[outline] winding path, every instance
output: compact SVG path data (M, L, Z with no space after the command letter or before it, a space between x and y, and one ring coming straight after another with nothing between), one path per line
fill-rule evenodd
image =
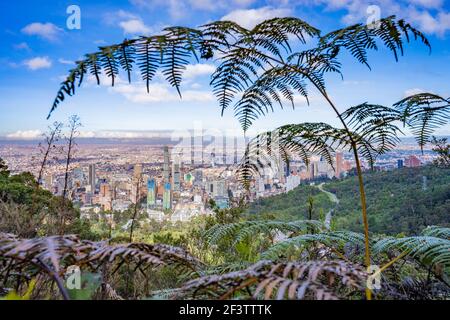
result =
M336 204L336 207L339 203L339 200L336 195L323 189L324 182L319 185L317 185L317 188L322 192L326 194L332 202ZM334 208L333 208L326 214L325 221L325 226L328 228L326 229L330 229L331 225L332 213L333 215Z

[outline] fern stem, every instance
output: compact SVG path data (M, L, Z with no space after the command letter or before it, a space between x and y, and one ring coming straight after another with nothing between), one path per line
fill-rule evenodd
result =
M396 262L410 253L410 250L406 250L401 254L387 263L383 266L377 271L372 275L375 276L382 273L385 270L391 266Z
M259 53L268 59L285 66L291 68L295 72L297 72L305 76L314 86L321 94L329 104L336 114L343 126L348 135L354 155L355 159L358 177L363 219L364 226L365 240L365 264L368 268L371 264L370 254L369 237L369 231L367 215L366 202L366 198L364 184L363 180L361 167L355 140L354 140L351 132L345 121L333 102L329 97L326 91L319 87L313 79L311 79L310 75L303 70L300 69L295 66L290 65L278 59L263 53ZM372 297L372 293L370 289L366 288L366 299L370 301ZM245 49L239 46L231 45L237 48Z

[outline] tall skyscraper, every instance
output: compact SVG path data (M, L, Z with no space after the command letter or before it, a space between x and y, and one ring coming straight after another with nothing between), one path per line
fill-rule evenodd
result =
M309 179L314 179L317 175L317 163L315 162L313 162L309 164L308 169L308 175Z
M179 191L181 190L181 181L180 164L177 158L174 162L173 165L172 170L173 186L173 190L178 192Z
M147 182L148 193L147 194L147 203L148 207L154 206L156 203L156 183L155 179L149 179Z
M198 169L194 171L194 185L198 186L202 186L203 180L203 174L202 170Z
M163 169L163 173L164 183L169 183L170 185L170 163L169 148L170 147L166 146L164 148L164 158Z
M195 164L195 138L193 134L191 137L191 166L194 166Z
M165 210L169 210L172 208L171 195L171 184L169 183L165 183L164 187L163 202L163 209Z
M213 197L226 197L227 195L226 185L225 180L216 180L210 183L210 192L211 192Z
M89 170L88 181L91 188L91 193L93 194L95 193L96 177L96 171L95 164L91 164L90 166L89 164Z
M100 186L100 196L103 197L111 197L111 189L109 184L103 183Z
M140 179L140 178L142 174L142 164L135 164L134 167L133 172L133 176L135 180Z
M397 159L397 168L403 168L404 164L404 163L403 159L399 159L398 161Z
M337 152L336 155L335 176L339 179L340 178L343 171L343 153L341 152Z

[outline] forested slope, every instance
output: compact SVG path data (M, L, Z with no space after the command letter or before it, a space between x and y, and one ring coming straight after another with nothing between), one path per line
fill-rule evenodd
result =
M418 234L425 226L432 225L450 226L450 170L429 166L417 168L404 168L387 172L366 172L364 177L365 181L370 229L373 233L394 234L402 233L409 234ZM251 205L249 211L251 213L267 214L271 213L279 218L294 217L300 218L307 210L309 195L314 195L315 210L327 212L332 205L328 198L315 187L303 185L289 193L265 199L256 202ZM324 189L336 194L340 202L335 211L334 222L336 228L362 232L361 212L357 177L349 177L339 181L331 181L325 184Z

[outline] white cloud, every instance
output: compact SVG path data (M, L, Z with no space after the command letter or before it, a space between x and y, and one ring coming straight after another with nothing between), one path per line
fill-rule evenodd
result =
M22 63L25 65L31 70L37 70L41 69L50 68L52 65L52 61L47 57L36 57L28 60L26 60Z
M80 138L96 138L117 139L121 139L125 138L128 139L143 138L166 137L170 137L170 132L168 131L128 131L114 131L111 130L107 131L81 131L79 135Z
M409 0L410 3L427 8L438 8L442 7L444 0Z
M185 79L193 79L200 76L207 75L211 75L216 69L217 68L213 65L209 64L197 64L193 65L191 64L186 66L186 70L184 71L183 75Z
M119 26L123 31L125 35L147 35L154 31L149 27L147 26L139 15L128 11L122 10L111 12L104 14L103 19L106 24L112 26Z
M32 50L30 48L26 42L21 42L23 43L15 44L14 47L16 50L23 50L28 51Z
M133 84L121 84L111 88L109 88L110 92L121 94L129 101L135 103L150 103L173 102L206 102L215 101L213 94L209 91L187 90L182 90L182 100L179 96L175 89L166 84L156 83L151 84L149 88L150 93L148 93L145 84L141 82Z
M108 43L104 40L100 39L101 40L96 40L95 39L94 44L99 45L104 45Z
M42 23L36 22L28 25L22 29L22 32L28 35L35 35L50 41L53 41L57 39L59 35L63 30L52 23L46 22L48 23Z
M139 34L140 35L146 35L150 33L151 29L145 25L143 21L139 19L130 19L132 20L123 21L119 23L119 25L123 30L125 34L130 34L135 35Z
M291 15L291 10L287 8L274 8L267 6L256 9L250 9L246 10L242 9L236 10L233 11L221 18L221 20L227 20L235 22L248 29L252 28L259 23L267 19L278 17L283 17Z
M247 8L247 7L256 2L256 0L130 0L132 4L140 8L155 11L159 10L163 7L167 11L172 19L182 19L190 16L190 15L194 8L197 11L217 12L227 10Z
M58 62L65 65L71 65L75 64L75 62L70 60L67 60L63 58L59 58L61 59L58 59Z
M403 99L404 98L418 94L428 92L430 92L419 88L412 88L407 90L406 90L403 95Z
M436 34L440 36L444 35L446 31L450 30L450 13L446 13L442 12L438 13L436 16L432 16L428 11L418 11L412 8L409 15L411 20L417 23L420 30L426 33L432 34Z
M390 15L395 15L399 18L403 18L417 27L422 31L428 34L435 34L442 37L446 32L450 30L450 13L445 5L445 0L404 0L400 1L388 0L297 0L290 4L302 5L325 6L328 11L346 10L346 14L342 17L342 22L348 25L360 22L365 22L368 17L367 10L369 6L374 5L378 6L382 17L386 17Z
M42 132L39 130L30 130L20 131L19 129L19 131L12 133L9 134L5 137L12 139L29 140L38 138L42 136Z

